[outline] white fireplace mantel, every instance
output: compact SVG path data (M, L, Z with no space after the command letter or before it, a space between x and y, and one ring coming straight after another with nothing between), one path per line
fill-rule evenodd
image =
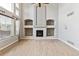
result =
M35 38L36 36L36 31L39 30L43 30L43 37L46 37L46 28L34 28L33 30L33 34Z

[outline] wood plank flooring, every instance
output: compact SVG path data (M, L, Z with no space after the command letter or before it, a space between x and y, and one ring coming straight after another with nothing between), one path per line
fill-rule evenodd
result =
M78 56L79 55L79 51L77 51L74 49L70 47L64 43L56 39L52 40L21 40L15 44L7 48L3 51L1 51L0 55L5 56Z

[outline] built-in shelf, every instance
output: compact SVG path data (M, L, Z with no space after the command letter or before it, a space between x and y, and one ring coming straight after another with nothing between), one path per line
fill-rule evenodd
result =
M30 37L34 36L33 35L33 20L29 19L25 19L24 22L24 33L25 35L24 36L29 38Z
M49 19L46 21L46 25L54 25L54 20L53 19Z
M25 36L33 36L33 28L25 28Z
M29 19L25 19L27 20L24 20L24 25L33 25L33 20Z
M31 25L28 25L24 26L24 28L33 28L33 26Z
M47 28L47 36L54 36L54 32L55 28Z
M47 28L55 28L55 26L53 25L48 25Z
M46 29L47 33L46 31L47 35L46 33L47 37L51 37L54 36L54 30L55 32L54 28L55 30L54 21L53 19L47 19L46 23L47 27L46 25L47 28Z

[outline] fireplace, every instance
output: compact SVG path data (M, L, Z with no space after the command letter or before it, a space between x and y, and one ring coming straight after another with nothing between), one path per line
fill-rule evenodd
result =
M43 30L36 30L36 36L39 37L43 37Z

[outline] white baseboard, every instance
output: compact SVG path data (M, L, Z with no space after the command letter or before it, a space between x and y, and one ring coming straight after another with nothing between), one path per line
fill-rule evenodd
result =
M27 36L20 39L31 39L34 40L32 39L38 40L40 40L45 39L43 40L48 39L58 39L56 38L51 36L47 37L35 37L31 36Z
M16 39L16 40L9 44L1 48L0 49L1 50L2 50L15 43L16 42L18 42L18 39Z
M69 46L75 49L75 50L79 51L79 48L78 48L71 44L66 41L59 38L57 39L63 42Z

